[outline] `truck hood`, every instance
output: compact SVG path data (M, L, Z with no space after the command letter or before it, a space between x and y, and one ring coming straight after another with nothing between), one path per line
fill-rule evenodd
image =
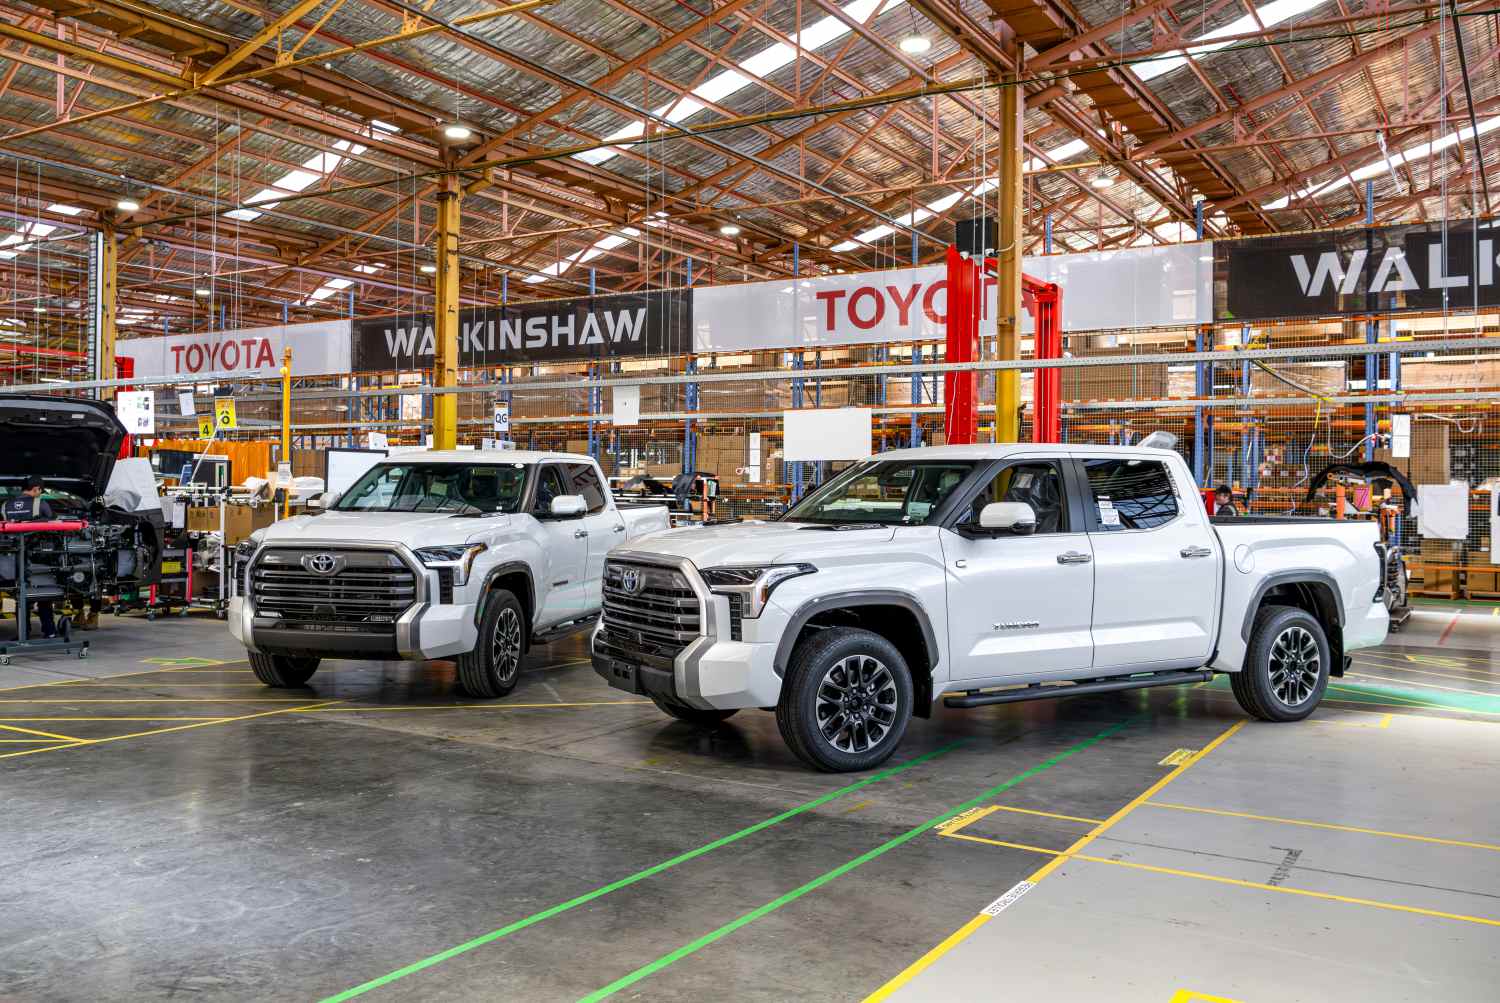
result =
M639 545L625 544L624 550L634 549L687 559L700 568L809 561L816 563L819 557L846 557L868 552L871 547L891 540L895 534L892 527L837 530L806 523L748 521L707 527L688 527L652 534Z
M264 530L260 539L267 543L330 543L352 541L376 541L402 544L414 550L421 547L452 545L467 542L471 537L505 527L512 517L505 515L482 518L459 518L447 513L357 512L330 511L314 516L300 516L276 522Z
M19 487L29 475L42 475L49 489L60 489L89 501L104 494L126 433L111 404L91 400L37 396L8 396L0 400L0 487Z

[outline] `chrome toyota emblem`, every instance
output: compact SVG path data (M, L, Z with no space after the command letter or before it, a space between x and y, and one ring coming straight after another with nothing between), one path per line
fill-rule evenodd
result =
M305 570L322 575L331 575L340 570L344 562L343 558L330 553L319 553L302 556L300 563Z
M639 592L641 585L641 575L639 571L634 569L623 569L621 572L620 584L623 591L632 594Z

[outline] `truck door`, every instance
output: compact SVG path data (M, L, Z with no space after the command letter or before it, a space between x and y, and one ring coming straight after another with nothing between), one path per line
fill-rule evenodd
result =
M1081 506L1068 493L1063 460L1027 458L1002 465L940 535L947 572L948 625L954 678L975 679L1054 672L1060 676L1090 668L1093 658L1090 630L1094 584L1090 539L1081 523ZM979 513L986 503L1003 501L1026 502L1038 516L1035 533L991 535L978 529Z
M1087 508L1095 565L1093 628L1096 669L1197 667L1205 663L1213 648L1221 562L1217 540L1201 507L1187 492L1194 490L1169 463L1161 460L1115 456L1077 460L1091 496Z
M596 468L590 463L570 463L565 466L570 482L569 493L582 496L589 507L584 518L587 548L583 600L585 611L596 609L601 605L602 578L606 555L623 537L625 525L622 514L608 505L606 493Z
M536 626L542 627L557 624L583 615L586 580L587 537L586 516L559 519L549 514L552 498L573 493L564 466L559 463L548 463L539 467L531 510L541 529L543 541L544 581L539 583L541 596Z

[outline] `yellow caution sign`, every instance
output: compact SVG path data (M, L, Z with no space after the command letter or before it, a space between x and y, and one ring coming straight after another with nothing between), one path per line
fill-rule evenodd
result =
M198 430L199 438L207 440L212 438L215 430L214 425L214 420L212 416L205 414L198 417Z
M219 431L229 431L237 429L237 422L236 401L232 398L216 398L214 404L215 425Z

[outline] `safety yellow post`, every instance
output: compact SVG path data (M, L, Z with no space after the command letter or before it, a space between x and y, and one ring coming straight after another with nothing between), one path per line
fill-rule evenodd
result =
M998 196L997 357L1001 360L1019 359L1020 314L1022 307L1022 201L1023 189L1022 138L1024 134L1024 97L1019 77L1021 50L1012 40L1007 49L1017 63L1017 72L1001 86L997 157L999 188ZM1014 442L1018 440L1020 427L1020 371L1011 369L996 371L995 442Z
M291 391L292 349L287 345L284 349L283 361L280 371L282 389L281 402L281 461L290 465L292 458L291 431ZM282 518L289 516L290 496L290 484L280 485L283 491L283 503Z
M458 252L461 193L451 175L446 188L437 195L437 239L434 323L435 347L433 382L435 388L457 387L459 307L459 256ZM450 450L456 448L458 401L454 393L437 393L433 401L433 449Z
M117 294L117 252L116 233L112 226L105 225L98 234L96 258L96 312L98 335L96 352L97 366L96 379L109 380L116 378ZM116 390L113 386L99 389L98 398L104 400L114 400Z

